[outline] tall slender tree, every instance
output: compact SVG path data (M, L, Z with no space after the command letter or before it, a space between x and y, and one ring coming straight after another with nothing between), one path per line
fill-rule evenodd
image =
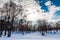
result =
M6 14L7 19L6 17L8 28L8 37L10 37L11 33L11 31L13 27L14 20L17 15L20 14L21 10L22 12L22 6L20 5L16 5L16 3L15 3L11 0L10 1L4 4L3 9L4 10L6 11L3 11L7 13ZM8 24L9 24L9 25L8 26Z

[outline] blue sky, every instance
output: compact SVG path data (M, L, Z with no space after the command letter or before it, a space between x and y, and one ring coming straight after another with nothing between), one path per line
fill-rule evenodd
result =
M56 11L58 12L54 12L56 13L53 15L57 16L52 19L60 19L60 11Z
M48 11L48 9L46 5L44 3L48 1L46 0L38 0L40 5L42 6L42 10L43 9L46 11ZM50 1L54 4L51 4L59 7L60 7L60 0L52 0ZM41 3L41 1L42 1L42 2Z
M41 9L42 9L46 12L48 12L49 11L47 6L45 4L48 0L38 0L39 2L40 7L41 5ZM55 7L60 7L60 0L50 0L53 4L51 4L57 6ZM56 11L54 15L57 16L52 19L60 19L60 11Z

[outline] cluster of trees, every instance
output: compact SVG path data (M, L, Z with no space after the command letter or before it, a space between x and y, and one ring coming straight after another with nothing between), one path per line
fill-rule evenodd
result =
M54 29L54 34L56 31L57 33L59 29L60 31L60 21L56 22L49 22L51 23L47 22L47 20L41 20L43 21L38 21L38 26L37 30L43 33L41 34L44 35L43 31L44 32L48 33L46 32L51 31L51 33Z
M20 14L22 15L22 11L23 11L22 5L17 5L11 0L10 1L4 4L2 8L0 8L0 36L1 36L3 31L5 31L5 36L8 31L8 37L12 36L11 35L11 31L14 30L14 25L13 27L14 21L18 18L16 17L19 13Z
M57 23L52 22L48 23L50 22L47 22L47 20L41 20L37 21L37 24L33 25L31 24L34 22L30 21L26 21L25 23L23 22L22 24L19 22L16 27L17 27L17 30L18 28L21 32L22 30L25 31L36 31L45 32L55 30L58 32L59 29L60 31L60 21L56 22Z
M19 31L30 31L32 24L31 22L25 20L26 16L26 15L23 14L23 9L22 5L18 4L20 5L16 5L16 3L15 3L11 0L9 2L5 3L3 7L1 8L0 9L0 37L3 33L4 30L5 32L5 36L8 31L8 37L12 36L11 35L11 31L16 31L14 30ZM21 18L18 20L18 17L16 16L20 15ZM17 23L16 21L17 19ZM24 15L24 16L23 17L23 15ZM30 23L31 23L31 24L30 25Z

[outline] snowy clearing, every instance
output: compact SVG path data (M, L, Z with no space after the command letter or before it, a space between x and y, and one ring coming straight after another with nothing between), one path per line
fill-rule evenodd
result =
M45 33L45 35L43 37L40 32L32 32L30 33L26 33L23 35L20 33L13 33L11 37L4 36L0 37L0 40L60 40L60 32L54 33L56 34L52 33Z

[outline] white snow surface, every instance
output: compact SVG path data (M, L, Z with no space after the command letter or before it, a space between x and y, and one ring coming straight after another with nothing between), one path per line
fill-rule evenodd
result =
M60 40L60 32L54 33L56 34L52 33L45 33L45 35L43 37L40 32L34 32L28 33L24 33L24 34L23 36L20 32L18 33L14 32L16 33L12 33L11 37L4 36L0 37L0 40Z

